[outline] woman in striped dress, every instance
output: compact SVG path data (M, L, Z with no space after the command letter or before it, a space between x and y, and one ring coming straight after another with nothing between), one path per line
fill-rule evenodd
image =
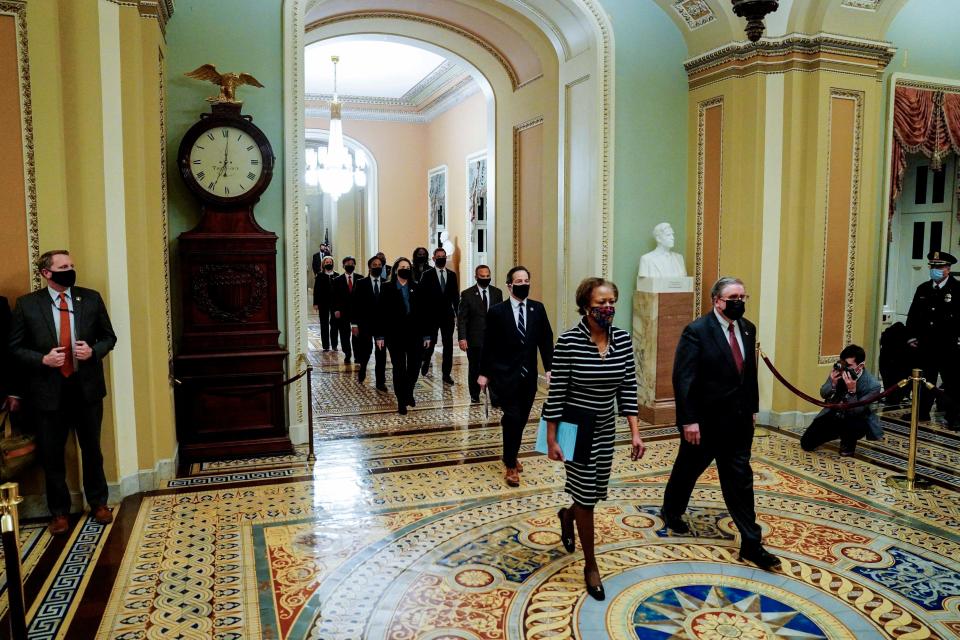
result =
M594 531L593 510L597 502L606 498L613 458L616 412L627 417L632 437L631 460L639 460L643 455L645 448L638 430L637 386L632 342L628 333L612 325L618 293L616 285L602 278L587 278L579 286L576 293L576 303L583 318L579 324L561 335L555 348L548 397L541 415L547 423L548 454L551 459L565 462L566 478L565 490L573 499L573 506L558 511L561 527L561 540L569 553L575 550L573 530L575 521L584 555L584 578L588 593L599 601L605 597L594 552ZM563 418L565 408L578 413L588 412L596 417L588 461L582 463L564 459L556 438L557 423Z

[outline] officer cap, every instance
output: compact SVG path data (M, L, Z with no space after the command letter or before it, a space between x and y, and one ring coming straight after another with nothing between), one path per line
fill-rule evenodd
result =
M933 265L938 265L940 266L956 264L958 260L950 254L942 251L930 251L927 256L928 264Z

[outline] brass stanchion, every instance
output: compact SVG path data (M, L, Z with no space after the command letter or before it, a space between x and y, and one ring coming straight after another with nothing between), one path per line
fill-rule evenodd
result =
M27 640L26 611L22 579L19 540L18 504L22 501L17 483L9 482L0 485L0 526L6 571L9 612L10 637L14 640Z
M758 334L755 346L755 363L759 377L759 366L761 350L761 345ZM754 426L754 438L761 438L768 437L771 435L768 429L757 429L756 423Z
M918 431L919 398L921 382L931 387L921 376L921 369L914 368L911 376L912 388L911 412L908 456L906 474L888 477L886 481L888 485L909 491L930 489L930 482L926 479L916 477L916 458Z

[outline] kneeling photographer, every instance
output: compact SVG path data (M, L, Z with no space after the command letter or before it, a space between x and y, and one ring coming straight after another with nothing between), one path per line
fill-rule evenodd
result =
M883 432L878 418L874 413L871 404L848 409L823 409L807 429L801 439L801 447L806 451L813 451L823 444L835 439L840 439L840 456L854 456L857 440L865 436L871 440L881 439ZM881 391L881 385L865 368L865 352L862 347L852 344L844 348L820 391L821 396L828 402L838 404L847 404L862 400Z

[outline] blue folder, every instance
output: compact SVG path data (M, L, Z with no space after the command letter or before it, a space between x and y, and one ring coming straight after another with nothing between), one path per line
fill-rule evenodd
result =
M557 441L562 451L565 461L573 461L576 443L578 426L572 423L560 421L557 425ZM546 455L548 453L547 440L547 423L542 417L538 427L535 451Z

